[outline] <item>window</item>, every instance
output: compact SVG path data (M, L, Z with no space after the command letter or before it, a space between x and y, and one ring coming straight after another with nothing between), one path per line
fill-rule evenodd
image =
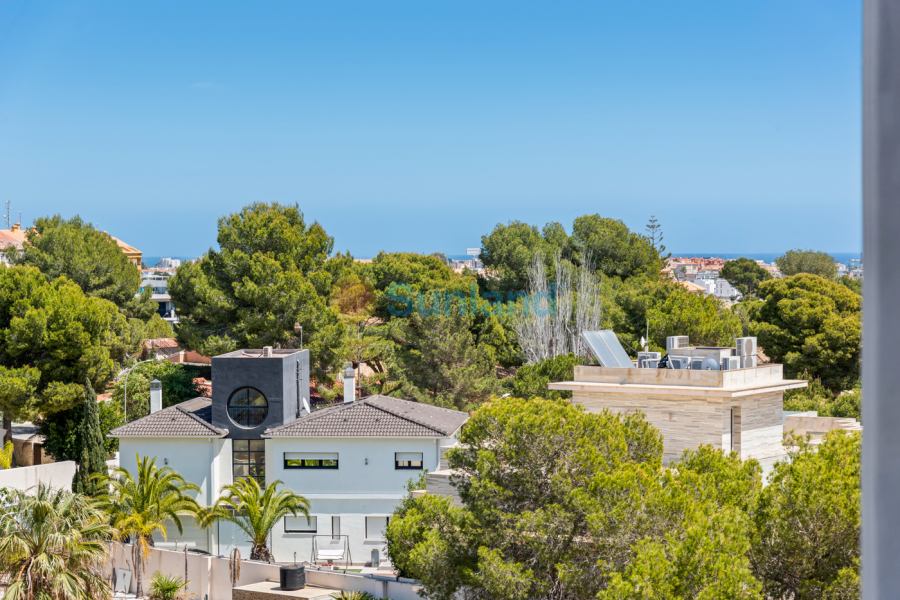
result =
M332 516L331 520L332 524L332 539L338 539L341 533L340 524L340 516Z
M251 477L257 480L260 486L265 486L265 440L239 440L235 439L232 443L233 445L233 477L235 481L241 478Z
M294 453L286 452L284 455L284 469L338 469L339 453L306 453L298 452Z
M262 424L268 414L268 404L264 395L254 388L244 387L233 392L229 398L227 404L228 414L232 421L241 427L250 428L256 427Z
M395 469L421 470L423 467L423 453L395 453Z
M313 534L317 533L317 517L313 516L310 516L308 522L306 517L300 516L296 517L292 516L284 516L284 533L304 533Z
M384 540L383 533L389 522L389 517L385 516L377 517L366 517L366 540Z

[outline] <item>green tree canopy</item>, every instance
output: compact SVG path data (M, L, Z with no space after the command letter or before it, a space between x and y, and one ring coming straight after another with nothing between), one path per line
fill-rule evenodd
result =
M665 349L666 336L685 335L690 337L692 345L721 346L732 346L735 338L742 334L741 321L738 315L724 308L714 296L692 294L677 283L666 279L636 278L619 286L612 301L604 301L605 320L614 329L625 347L638 350L640 337L645 336L649 319L649 344L651 350L661 351Z
M571 237L573 249L576 253L585 253L596 266L607 276L617 276L623 279L642 274L657 275L662 267L662 262L655 247L646 236L633 232L620 220L602 217L598 214L579 217L573 222L573 232Z
M745 299L749 300L750 295L756 290L761 282L772 279L772 275L752 259L742 257L735 260L726 261L721 271L720 276L725 279L745 296Z
M218 521L226 521L232 523L242 530L252 543L250 560L274 562L274 558L268 546L269 537L275 527L288 515L296 516L301 515L309 519L309 503L307 499L285 488L277 489L284 483L279 480L269 482L263 490L255 478L245 477L223 487L215 503L203 516L203 525L208 526Z
M258 254L266 255L276 260L284 271L299 270L324 297L329 294L333 279L326 266L334 246L334 241L316 221L308 226L298 205L256 202L243 208L240 212L220 218L218 223L219 233L217 239L222 253L241 254L250 256Z
M574 367L581 362L572 352L568 354L556 356L531 365L524 365L519 367L512 382L512 393L515 397L528 399L535 398L556 399L571 398L571 391L549 390L548 383L574 380Z
M163 319L158 313L154 313L143 325L143 339L172 338L176 336L171 324Z
M862 282L860 279L851 277L848 275L843 275L837 279L837 282L858 294L862 295Z
M169 528L173 526L181 536L184 532L182 517L186 516L199 517L201 508L189 492L199 493L200 489L196 484L188 482L174 470L168 467L159 468L155 464L156 458L136 456L137 470L135 475L123 467L116 468L111 476L99 481L99 488L108 491L100 497L101 505L109 512L112 524L121 536L132 541L132 564L135 569L137 598L142 596L142 570L148 555L148 548L154 545L152 535L158 531L167 540Z
M805 372L799 378L809 380L808 387L789 390L784 393L783 410L788 411L815 411L819 416L861 419L862 392L859 383L851 391L843 391L836 396L829 390L823 386L820 380L816 379L811 380Z
M402 312L406 307L405 300L397 301L391 299L408 298L415 305L418 291L429 296L437 292L460 292L468 295L472 286L477 286L475 277L468 274L458 274L434 255L428 256L411 253L389 253L381 252L368 264L357 264L356 269L359 274L368 278L373 284L378 292L378 300L375 315L382 319L388 319L394 316L388 307L392 307Z
M134 367L127 377L127 400L128 422L149 415L149 398L150 382L156 379L161 382L164 408L201 396L201 390L195 381L199 374L199 369L181 364L164 361L145 362ZM116 407L124 407L125 395L125 377L120 377L113 386L110 400Z
M566 251L568 247L568 237L562 225L554 222L546 224L541 232L537 227L518 221L511 221L506 225L498 223L490 234L482 236L482 248L480 258L486 268L496 271L497 279L491 281L491 287L503 292L524 290L528 279L527 270L535 254L542 253L549 257L551 253L557 250Z
M763 582L767 597L802 600L833 597L834 588L847 586L848 570L850 579L857 575L860 550L860 434L837 430L826 435L822 443L816 446L801 444L792 451L790 459L777 463L767 486L760 492L758 504L753 514L754 526L750 556L755 571ZM839 597L859 597L858 588L853 595Z
M212 250L196 264L189 263L181 266L169 283L169 292L179 309L180 321L177 333L179 341L186 348L211 357L240 348L277 347L299 347L299 338L294 332L295 323L303 327L304 345L312 350L313 370L320 377L339 361L335 351L339 346L343 331L334 312L328 309L326 302L335 274L330 271L345 264L346 260L326 261L332 243L318 224L307 227L298 208L258 203L219 220L219 251Z
M108 476L108 471L104 441L104 436L107 432L101 430L97 397L88 380L85 385L85 396L83 406L83 415L81 423L81 432L82 447L78 462L78 469L74 478L73 489L76 493L92 496L98 492L98 480Z
M6 252L12 264L37 267L51 281L64 276L78 285L86 295L111 301L127 316L145 319L151 318L157 306L151 301L149 292L137 297L141 281L141 273L109 234L95 230L91 223L86 223L78 215L66 221L59 215L36 219L33 229L27 232L27 242L20 253L11 248Z
M816 275L829 280L835 280L837 276L837 265L834 258L824 252L809 250L794 249L788 251L774 260L784 276L791 276L803 273Z
M62 277L50 281L35 267L0 268L0 407L6 420L11 418L25 420L75 406L83 400L85 379L95 387L103 387L116 373L118 361L124 359L125 349L126 319L110 301L87 297L77 285Z
M806 273L762 283L759 289L759 296L764 302L753 305L751 331L766 354L776 362L784 363L787 376L795 377L807 372L810 377L820 379L825 386L834 391L852 388L859 377L861 341L861 297L844 286L817 276Z
M5 578L4 600L30 600L35 599L80 600L112 597L112 589L102 570L108 556L108 544L116 533L107 521L107 515L89 498L41 483L36 490L15 491L7 498L9 507L0 522L0 572Z
M396 346L389 361L388 372L391 379L399 384L390 394L399 397L450 408L464 409L471 404L483 402L496 392L498 387L491 351L482 345L477 345L470 330L472 318L466 315L432 315L424 317L414 312L409 318L394 319L389 335Z
M591 414L561 401L502 399L480 408L460 433L460 446L447 453L450 465L458 474L453 480L463 505L453 506L450 498L428 494L404 501L385 531L390 558L401 573L425 583L425 597L444 600L457 595L498 599L563 598L759 598L759 584L753 577L747 557L750 522L743 509L760 487L759 466L708 448L687 456L677 471L661 470L662 438L640 415Z

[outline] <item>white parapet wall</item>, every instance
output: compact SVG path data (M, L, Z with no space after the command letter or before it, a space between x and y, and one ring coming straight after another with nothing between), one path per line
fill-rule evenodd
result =
M39 484L45 484L57 489L63 489L70 492L73 478L76 472L76 464L73 460L54 463L0 470L0 488L14 489L33 493L37 488Z
M184 578L186 569L189 582L187 592L196 595L197 600L231 600L233 587L230 580L229 559L225 557L179 551L153 549L149 553L143 568L142 587L146 596L151 576L157 571ZM328 570L320 570L307 566L306 579L308 584L341 590L368 592L377 598L388 598L394 600L421 600L417 592L423 588L420 583L406 579ZM241 560L240 577L234 587L241 587L264 582L278 582L280 577L280 565L247 560ZM131 544L111 544L110 554L103 574L112 582L113 569L126 569L134 573ZM135 593L137 581L132 577L129 593Z

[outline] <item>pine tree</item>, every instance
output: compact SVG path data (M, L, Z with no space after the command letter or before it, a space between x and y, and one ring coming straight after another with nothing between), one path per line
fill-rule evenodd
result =
M103 437L103 433L100 426L99 413L96 394L88 380L85 387L84 412L81 428L82 451L73 487L76 493L92 495L96 492L97 484L91 477L95 474L107 475L107 467L105 462Z
M661 257L665 251L665 247L662 243L663 239L662 227L654 215L652 214L646 227L647 232L646 236L650 243Z

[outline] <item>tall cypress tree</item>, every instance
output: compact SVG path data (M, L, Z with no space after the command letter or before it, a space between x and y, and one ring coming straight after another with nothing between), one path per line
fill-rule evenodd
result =
M97 397L89 380L85 387L84 412L81 427L82 452L73 486L75 493L94 495L97 490L97 482L90 477L95 474L107 475L108 471L105 461L105 453L103 441L103 433L100 426Z

